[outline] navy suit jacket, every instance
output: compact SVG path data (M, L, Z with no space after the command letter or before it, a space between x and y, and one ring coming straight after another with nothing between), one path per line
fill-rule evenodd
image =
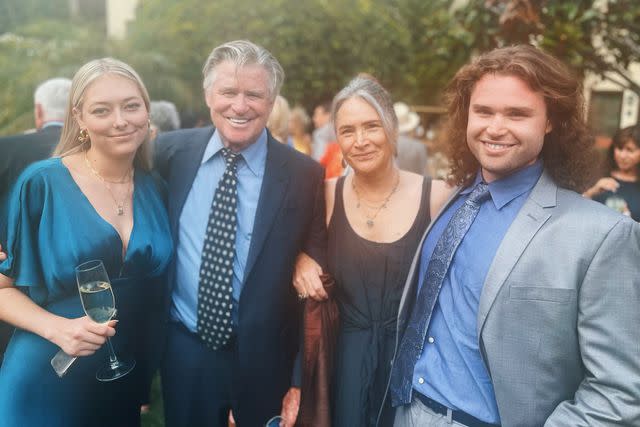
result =
M52 125L32 133L7 136L0 138L0 197L5 196L12 184L24 169L30 164L36 161L48 158L59 141L62 127L60 126Z
M233 392L238 405L236 419L242 425L261 425L272 416L280 413L283 396L290 386L294 359L299 348L301 307L292 284L292 276L295 259L300 251L305 251L324 264L324 254L317 252L319 247L324 249L326 237L324 195L324 171L316 161L278 142L268 133L266 164L245 272L245 279L239 302L239 322L237 330L238 350L237 369L234 373L235 385ZM208 127L163 133L156 142L156 169L168 184L168 209L174 241L177 247L180 215L214 128ZM175 261L168 274L167 310L175 280ZM212 192L218 183L211 183Z

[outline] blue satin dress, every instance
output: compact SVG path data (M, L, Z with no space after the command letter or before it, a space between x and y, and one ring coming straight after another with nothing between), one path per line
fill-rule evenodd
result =
M13 188L3 212L8 226L6 248L8 257L0 266L0 273L13 278L15 285L36 303L52 313L69 318L84 316L77 289L74 268L82 262L100 258L107 269L115 295L119 321L112 341L117 353L136 357L137 367L128 375L110 383L101 383L95 379L96 370L109 360L106 345L91 356L78 358L63 378L58 378L49 362L59 349L56 345L35 334L18 329L13 334L0 369L0 425L7 427L54 426L74 427L97 426L136 426L140 424L139 409L142 386L159 353L156 330L162 321L163 289L161 278L172 256L172 245L167 214L153 178L143 171L135 171L133 201L134 224L127 250L123 260L122 242L116 230L97 213L59 158L51 158L34 164L25 170Z

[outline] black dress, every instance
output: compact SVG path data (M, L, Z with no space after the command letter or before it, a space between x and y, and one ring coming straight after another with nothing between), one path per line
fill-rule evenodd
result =
M336 294L341 320L336 353L332 414L333 426L357 427L375 425L390 372L390 363L395 342L396 318L403 289L411 263L420 240L430 221L429 208L431 181L425 178L423 185L419 211L409 231L398 240L390 243L377 243L362 238L353 230L347 219L343 202L344 176L338 180L336 187L334 211L328 227L328 258L329 270L336 282ZM387 399L380 423L381 427L393 425L393 411Z

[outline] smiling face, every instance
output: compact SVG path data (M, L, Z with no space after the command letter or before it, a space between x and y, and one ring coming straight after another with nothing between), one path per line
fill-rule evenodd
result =
M116 74L105 74L95 79L87 88L83 96L82 104L79 109L74 109L74 115L81 129L87 129L91 142L91 147L110 157L133 156L148 135L148 112L140 90L135 82Z
M344 158L356 173L362 173L366 174L378 171L392 163L394 150L385 133L381 119L377 112L369 103L358 97L353 97L344 101L337 112L335 118L336 137Z
M477 82L471 94L467 127L467 145L481 166L484 179L488 182L505 177L535 162L539 156L543 146L545 135L551 131L551 125L547 117L546 105L542 93L533 91L521 78L508 75L487 74Z
M620 147L616 146L614 149L614 159L617 166L620 171L625 173L636 174L638 170L638 166L640 163L640 147L635 144L633 140L628 140Z
M212 121L220 135L224 145L237 151L241 150L254 143L265 128L268 119L273 106L274 98L269 90L269 74L263 66L256 64L238 67L233 62L225 61L215 67L213 84L206 89L205 98L210 111Z

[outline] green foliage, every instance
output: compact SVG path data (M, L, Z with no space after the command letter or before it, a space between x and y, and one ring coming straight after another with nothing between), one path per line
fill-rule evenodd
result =
M395 0L310 0L303 2L296 0L219 0L215 2L188 0L170 3L160 0L147 0L140 9L137 21L131 28L129 48L136 52L153 52L132 57L132 63L144 76L153 97L173 100L182 108L200 105L202 111L206 108L202 100L201 73L202 64L213 47L228 40L249 39L266 47L279 59L287 75L283 92L292 104L301 104L309 109L319 102L330 98L351 78L361 72L372 74L397 97L413 103L437 102L439 90L459 65L467 60L467 53L459 39L460 33L453 27L447 1ZM155 84L154 79L163 79L163 84Z
M79 66L91 59L105 55L104 40L96 37L88 28L76 26L70 27L65 22L49 20L39 20L23 26L20 34L6 33L0 36L0 80L3 90L0 95L0 134L10 134L19 132L33 127L33 93L38 84L46 79L59 76L71 78Z
M456 18L466 30L473 41L470 47L482 51L509 44L534 42L550 53L560 58L580 74L589 71L612 78L620 84L640 94L640 84L632 79L627 69L628 65L632 62L640 61L640 3L636 0L580 0L568 1L538 0L471 0L462 8L456 11Z
M214 46L233 39L249 39L266 47L281 61L287 75L282 93L293 104L300 104L310 109L319 102L329 99L351 78L360 72L373 75L399 100L414 104L439 104L441 90L452 75L474 52L516 42L534 42L567 61L578 71L593 70L599 73L614 71L622 84L638 89L624 72L629 62L640 60L640 3L636 0L578 0L561 2L548 0L470 0L461 8L451 11L451 0L148 0L140 1L135 21L129 25L129 36L123 41L105 40L104 0L81 0L77 16L69 18L68 0L6 0L0 4L0 84L4 89L0 94L0 135L32 127L32 92L40 81L57 75L71 77L77 68L89 59L110 55L128 62L141 74L153 99L166 99L175 102L181 112L194 112L209 117L202 93L202 64ZM593 49L594 39L608 50ZM596 3L605 4L607 11L596 8Z

